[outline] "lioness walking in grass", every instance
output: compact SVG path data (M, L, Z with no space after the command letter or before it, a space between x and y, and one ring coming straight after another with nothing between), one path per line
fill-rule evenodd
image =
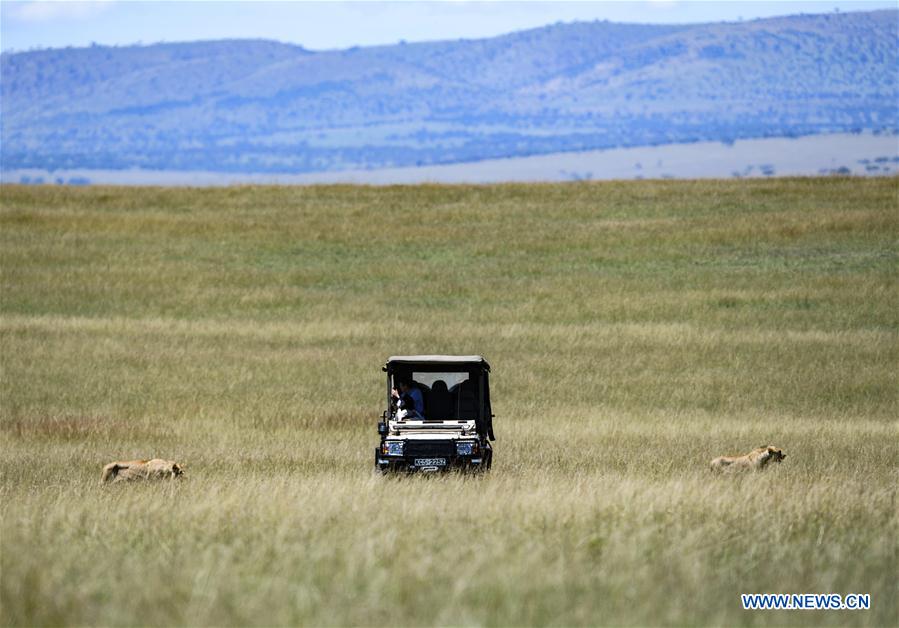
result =
M158 459L150 460L118 461L106 465L103 469L100 483L148 479L174 479L183 475L183 468L176 462Z
M711 470L718 472L723 471L730 468L759 470L763 469L771 462L781 462L785 457L783 451L779 448L770 445L757 448L747 454L741 456L731 457L724 456L716 458L711 461Z

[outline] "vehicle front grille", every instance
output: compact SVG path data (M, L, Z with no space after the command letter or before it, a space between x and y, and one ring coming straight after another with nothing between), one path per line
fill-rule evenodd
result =
M454 441L450 440L421 440L409 439L404 450L407 457L450 457L455 455L455 448Z

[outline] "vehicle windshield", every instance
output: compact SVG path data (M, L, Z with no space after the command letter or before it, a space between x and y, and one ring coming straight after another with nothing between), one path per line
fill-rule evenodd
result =
M393 375L392 388L400 388L402 382L411 380L411 388L420 390L423 408L418 417L408 417L413 420L463 420L467 421L477 419L479 399L477 379L468 371L425 372L414 371ZM396 418L406 418L397 415L395 403L390 415ZM413 398L418 394L412 393Z
M441 381L450 389L470 379L469 373L465 372L442 372L438 373L424 372L413 372L413 380L426 386L431 390L436 382Z

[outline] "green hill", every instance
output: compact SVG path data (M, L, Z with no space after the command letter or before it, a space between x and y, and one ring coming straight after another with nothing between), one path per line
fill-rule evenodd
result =
M2 155L4 168L142 168L252 172L299 172L450 163L557 152L707 140L730 142L736 139L899 128L898 11L880 12L793 16L744 22L670 26L617 24L604 22L559 24L484 40L447 41L316 52L272 42L243 40L4 53L2 57Z

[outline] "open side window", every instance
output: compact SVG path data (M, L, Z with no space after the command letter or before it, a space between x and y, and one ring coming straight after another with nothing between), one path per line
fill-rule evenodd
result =
M492 417L493 419L492 409L490 401L489 376L486 372L483 375L483 380L484 400L482 405L484 414L483 415L483 431L491 441L495 441L495 437L493 432ZM481 432L481 426L479 426L479 432Z

